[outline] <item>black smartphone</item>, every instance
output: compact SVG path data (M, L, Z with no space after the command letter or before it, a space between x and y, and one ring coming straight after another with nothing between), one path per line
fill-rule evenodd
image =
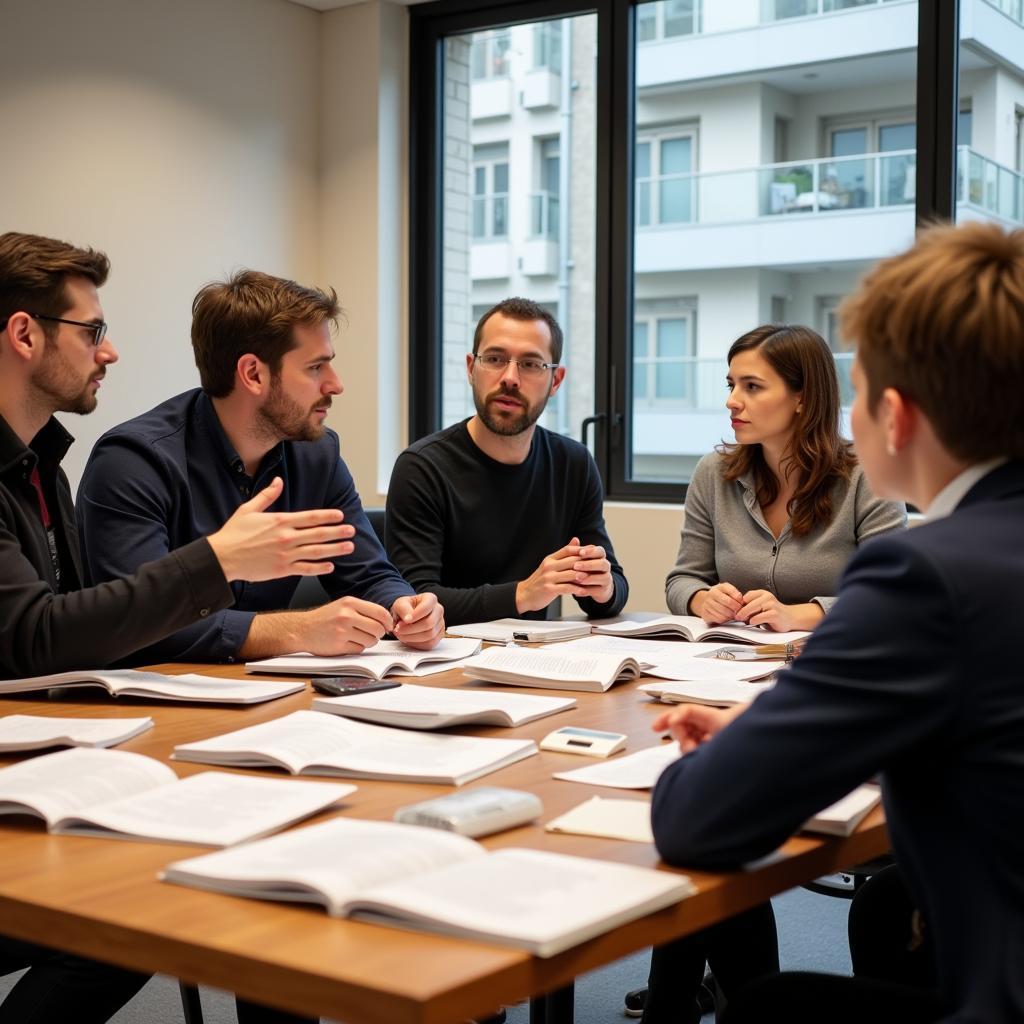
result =
M380 681L370 678L355 676L326 676L310 678L313 688L319 692L333 696L341 696L352 695L399 687L401 683L393 681Z

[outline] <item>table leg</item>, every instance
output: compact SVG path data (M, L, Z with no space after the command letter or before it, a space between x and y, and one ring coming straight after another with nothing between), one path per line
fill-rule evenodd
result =
M573 1024L574 1016L574 982L566 986L541 996L535 997L530 1000L530 1024Z

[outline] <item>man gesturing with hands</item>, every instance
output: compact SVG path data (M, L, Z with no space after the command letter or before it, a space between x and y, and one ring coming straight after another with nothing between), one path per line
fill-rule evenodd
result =
M327 412L344 387L334 368L332 329L340 313L336 294L246 269L201 289L193 303L192 344L202 387L177 396L104 434L91 454L80 489L78 516L88 577L97 582L126 576L143 564L216 529L269 480L279 476L283 482L272 508L284 512L325 508L344 521L348 542L321 581L331 601L311 610L287 611L300 574L234 584L234 606L203 618L133 656L139 661L252 659L299 651L322 655L357 653L390 632L408 645L428 650L444 635L443 610L434 595L417 595L389 562L363 510L350 473L340 456L338 436L324 426Z
M478 323L466 368L477 414L412 444L399 458L392 474L387 507L387 546L392 561L418 592L439 597L450 625L508 617L545 618L556 599L570 596L589 616L613 616L623 608L628 595L628 583L613 553L603 519L603 493L597 468L588 451L581 444L536 425L550 397L557 393L564 379L561 329L548 311L527 299L509 298L487 311Z

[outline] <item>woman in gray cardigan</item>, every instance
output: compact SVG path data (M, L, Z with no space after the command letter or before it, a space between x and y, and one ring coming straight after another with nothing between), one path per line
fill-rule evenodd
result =
M699 461L688 489L678 559L666 582L667 603L672 613L700 615L708 624L737 620L782 631L813 628L830 608L843 567L858 545L871 537L906 526L905 507L873 497L848 441L840 437L840 397L834 357L822 337L807 327L764 325L740 337L728 350L728 407L736 444L725 444ZM768 902L712 927L653 950L643 1023L698 1021L697 995L707 961L726 999L761 975L779 971L775 920ZM626 998L638 1003L636 992Z
M711 625L734 619L779 630L812 629L830 608L841 572L858 545L874 536L906 526L905 507L873 497L849 444L839 433L840 397L833 356L822 338L807 327L765 325L745 334L730 347L727 403L737 443L723 445L699 461L688 488L679 554L666 582L666 600L672 613L698 615Z

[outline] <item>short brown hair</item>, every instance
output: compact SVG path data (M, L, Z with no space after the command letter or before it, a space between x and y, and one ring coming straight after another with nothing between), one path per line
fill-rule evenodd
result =
M838 378L833 354L819 333L805 326L767 324L749 331L734 342L727 353L729 363L740 352L757 350L780 376L790 391L801 394L802 411L794 428L792 443L783 457L784 469L794 471L796 488L788 508L794 536L806 535L816 528L830 523L833 515L831 492L837 480L849 478L855 460L850 443L841 436L839 430L841 405ZM780 482L765 461L761 444L723 444L718 450L724 459L723 472L726 480L735 480L748 474L752 475L758 502L763 507L771 505L779 495Z
M58 317L72 306L65 286L68 276L83 276L99 287L105 283L110 269L109 259L104 253L88 248L79 248L60 240L26 233L8 232L0 236L0 330L4 327L11 316L17 311ZM51 337L59 325L43 321L42 326L47 337Z
M503 300L484 313L478 322L474 334L472 352L477 355L482 339L484 327L487 321L497 313L514 320L526 322L538 320L545 322L549 328L551 339L552 361L557 364L561 362L563 346L563 333L554 316L540 304L522 297L510 297Z
M842 334L857 345L857 356L867 383L868 408L874 411L884 388L893 388L915 402L926 415L943 446L955 457L974 462L997 456L1024 457L1024 417L1019 413L1024 385L1024 230L1005 231L995 224L976 222L960 226L936 225L921 232L911 249L879 263L840 308Z
M269 365L273 375L279 371L282 358L294 345L293 328L297 325L318 326L327 320L335 324L341 312L335 290L326 291L302 286L293 281L250 270L240 270L225 282L213 282L200 289L193 302L192 342L202 387L212 397L225 397L233 390L238 359L249 352Z

